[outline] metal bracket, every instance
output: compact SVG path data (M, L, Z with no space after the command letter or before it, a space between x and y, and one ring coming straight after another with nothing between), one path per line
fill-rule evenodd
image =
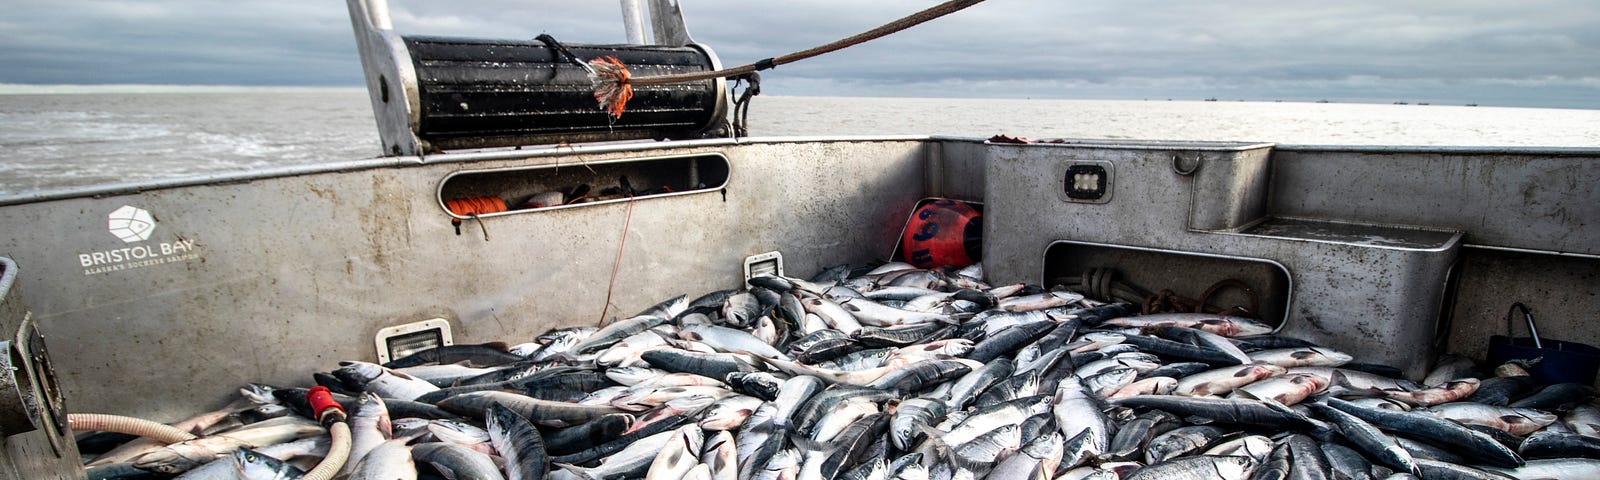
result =
M394 32L390 18L387 0L347 0L350 16L370 98L378 127L384 156L419 155L428 149L427 144L415 135L420 123L421 108L415 70L409 53L399 34Z
M678 0L650 0L650 12L653 35L656 44L674 46L684 46L694 43L686 25Z

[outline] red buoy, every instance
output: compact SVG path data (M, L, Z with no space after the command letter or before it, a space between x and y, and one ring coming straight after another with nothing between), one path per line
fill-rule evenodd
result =
M957 267L970 265L981 258L982 220L981 214L966 203L954 200L942 199L924 204L914 212L903 234L901 251L904 261L920 268Z

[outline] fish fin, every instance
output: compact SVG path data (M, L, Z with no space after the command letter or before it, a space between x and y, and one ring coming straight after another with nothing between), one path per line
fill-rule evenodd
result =
M1440 416L1442 417L1438 417L1444 420L1455 424L1463 428L1471 428L1468 424L1459 420L1454 419Z
M1272 398L1258 398L1263 404L1272 409L1280 412L1293 414L1296 415L1301 415L1300 413Z
M802 458L805 452L825 452L829 451L833 448L807 436L794 431L788 432L790 442L802 452Z
M464 477L458 474L454 469L449 468L448 464L441 462L431 462L430 460L429 465L437 470L444 478L453 480Z
M954 464L957 468L969 471L974 473L975 478L981 478L995 466L995 462L984 462L969 460L958 455L954 455L952 459Z
M1346 374L1339 370L1335 370L1330 374L1330 378L1328 390L1338 392L1333 394L1333 396L1356 396L1365 398L1388 397L1387 391L1377 388L1361 388L1353 385ZM1336 387L1343 390L1334 390Z
M1399 392L1385 392L1385 399L1402 404L1412 409L1428 406L1423 402L1419 401L1408 395L1404 395Z
M598 480L600 479L592 474L593 468L587 468L569 464L559 464L554 464L554 465L582 478L590 480Z
M1312 358L1320 354L1314 351L1306 351L1302 350L1291 353L1291 357L1297 360L1303 360L1308 358Z
M1247 391L1240 389L1235 389L1229 398L1240 398L1252 400L1262 400L1262 398Z
M416 377L405 372L385 367L386 373L390 374L402 379L413 381L418 380Z
M915 423L914 428L925 436L923 441L932 446L937 457L941 461L959 462L960 460L952 447L942 440L941 432L927 425L919 423Z
M809 375L810 373L799 364L775 358L763 358L763 362L773 367L792 375Z
M262 405L249 396L240 396L221 409L231 414L236 413L254 409Z
M1211 418L1199 416L1189 416L1184 418L1188 423L1198 425L1205 425L1215 422Z
M510 346L506 342L500 341L495 341L481 344L481 346L492 349L504 352L509 352Z

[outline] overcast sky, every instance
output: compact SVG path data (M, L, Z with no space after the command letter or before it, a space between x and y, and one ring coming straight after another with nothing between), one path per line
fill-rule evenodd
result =
M1275 0L990 0L962 12L875 42L763 73L764 94L793 95L1050 98L1316 100L1600 108L1600 0L1355 0L1302 2ZM204 0L9 0L0 15L0 84L158 84L359 86L363 80L345 5L335 0L213 1ZM803 49L856 33L934 4L938 0L681 0L693 37L716 50L725 65L736 65ZM525 39L544 32L573 43L616 43L624 40L617 0L394 0L390 3L396 29L402 33Z

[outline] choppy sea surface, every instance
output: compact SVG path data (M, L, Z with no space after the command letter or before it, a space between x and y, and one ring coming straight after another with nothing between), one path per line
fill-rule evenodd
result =
M1304 144L1600 147L1600 110L1281 102L781 97L757 96L750 111L750 131L755 136L822 135L946 135L987 137L998 134L1042 138L1253 141ZM372 158L380 154L377 132L364 90L357 88L209 89L177 87L139 93L0 94L0 196L94 185Z

